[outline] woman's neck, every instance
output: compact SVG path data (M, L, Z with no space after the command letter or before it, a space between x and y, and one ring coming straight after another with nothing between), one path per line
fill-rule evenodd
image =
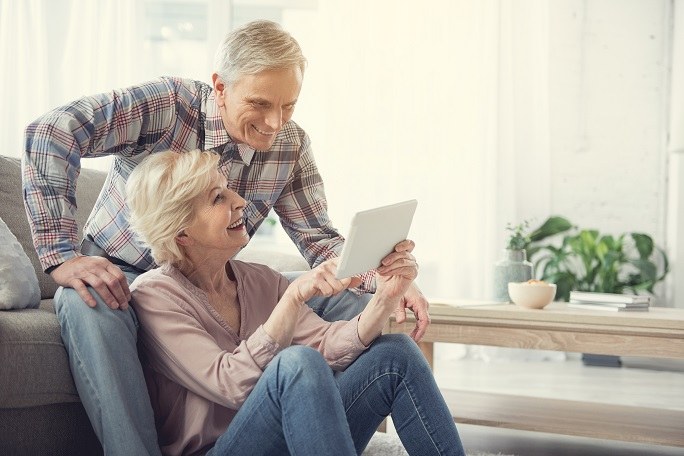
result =
M189 258L178 265L177 267L180 271L189 281L202 290L209 294L222 292L231 281L227 273L227 260L223 258L221 259L204 258L203 260Z

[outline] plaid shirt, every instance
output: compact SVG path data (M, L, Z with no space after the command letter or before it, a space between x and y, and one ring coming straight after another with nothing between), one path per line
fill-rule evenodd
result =
M48 269L80 254L76 219L76 185L82 158L115 155L114 161L99 197L83 231L109 254L143 270L156 267L147 248L142 247L129 227L125 202L125 183L133 168L149 154L166 150L181 152L197 149L213 151L221 155L219 170L227 179L230 187L249 202L244 211L247 231L251 238L272 207L278 215L285 230L312 267L339 254L344 241L329 219L323 185L312 154L309 137L293 120L285 124L269 151L257 151L244 144L235 144L228 135L219 114L211 86L201 82L177 78L165 77L121 90L82 98L45 114L27 127L23 168L23 184L26 206L35 246L43 268ZM363 276L362 290L373 290L373 274L368 273Z

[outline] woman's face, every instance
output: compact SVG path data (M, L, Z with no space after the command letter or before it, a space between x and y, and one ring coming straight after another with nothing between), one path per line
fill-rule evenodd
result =
M246 201L235 192L227 188L227 182L225 177L215 171L214 182L210 189L198 197L195 203L195 220L189 228L185 229L184 233L188 238L184 244L186 249L205 254L225 252L226 260L230 258L249 242L243 219L243 212Z

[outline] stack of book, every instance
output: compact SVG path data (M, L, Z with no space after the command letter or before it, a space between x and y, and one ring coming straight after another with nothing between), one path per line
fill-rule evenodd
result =
M591 292L571 291L568 307L584 309L614 311L648 311L650 304L650 296Z

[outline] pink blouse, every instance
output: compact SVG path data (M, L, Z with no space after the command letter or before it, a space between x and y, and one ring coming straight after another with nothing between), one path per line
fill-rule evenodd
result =
M263 325L289 284L286 278L266 266L231 260L230 265L237 281L237 296L240 304L241 324L239 334L209 304L206 294L194 285L173 266L165 266L142 274L131 284L132 302L141 326L138 334L140 354L154 412L162 453L171 455L203 453L208 450L225 430L250 393L266 367L282 348L263 330ZM358 316L351 321L325 322L306 305L302 305L292 344L310 346L318 350L333 370L345 370L366 348L358 337Z

